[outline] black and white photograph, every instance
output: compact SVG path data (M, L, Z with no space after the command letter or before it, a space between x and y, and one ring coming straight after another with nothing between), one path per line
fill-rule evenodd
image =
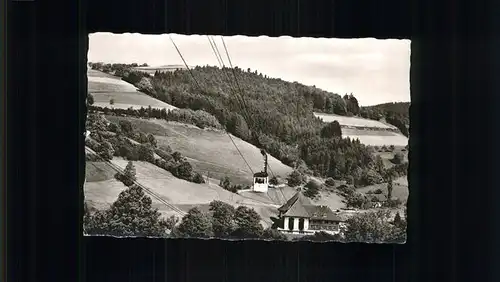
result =
M385 243L405 244L407 235L407 202L409 195L408 173L410 85L410 40L363 38L352 39L249 36L107 33L90 33L87 60L87 109L85 137L84 235L93 236L297 241Z

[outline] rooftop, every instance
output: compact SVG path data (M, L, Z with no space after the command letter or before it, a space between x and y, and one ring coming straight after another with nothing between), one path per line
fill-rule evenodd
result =
M284 216L299 217L303 217L311 219L321 220L338 221L343 221L340 217L335 214L329 207L325 206L319 206L313 205L309 199L307 198L299 191L282 206L278 209Z

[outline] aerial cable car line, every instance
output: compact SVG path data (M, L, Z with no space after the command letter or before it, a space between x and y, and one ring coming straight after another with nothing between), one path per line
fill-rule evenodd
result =
M225 65L221 55L217 47L217 45L214 39L212 37L213 43L211 41L209 36L207 36L209 39L210 44L217 58L218 58L219 64L221 64L221 68L223 72L226 76L229 82L231 82L231 78L229 77L225 71ZM242 112L246 112L247 118L245 119L248 119L248 114L247 109L244 108L244 105L242 105ZM275 177L274 173L271 168L269 164L266 162L268 168L274 177ZM279 189L284 199L286 199L285 195L281 189ZM230 59L229 54L228 54L227 47L225 47L226 53L228 56L229 61ZM276 203L269 195L269 192L268 195L272 201ZM233 89L232 89L235 96L237 96ZM237 79L236 77L235 75L235 79ZM231 83L229 83L230 85L231 87ZM219 59L220 56L220 61Z
M228 74L227 73L225 67L224 60L223 60L216 43L214 39L212 37L213 44L211 44L212 48L212 49L216 55L216 56L220 57L220 61L219 61L222 73L225 75L228 81L231 91L235 97L237 102L239 103L239 106L244 119L248 126L248 122L250 118L248 111L245 107L243 99L240 95L239 96L233 85L232 80ZM209 36L209 40L210 42L210 38Z
M221 40L223 44L225 52L233 74L234 78L239 90L242 97L243 102L245 107L248 108L244 99L244 95L243 94L240 86L239 85L237 77L233 67L231 59L229 54L228 49L226 45L223 37L221 35ZM267 163L267 167L268 167L274 178L275 176L269 164L270 163ZM282 97L279 97L282 102L283 102L281 98ZM259 128L261 127L257 124L259 127ZM215 42L214 43L215 45Z
M212 50L214 53L219 64L220 65L224 64L221 62L221 58L219 58L219 57L212 42L212 40L208 34L207 37L207 38L211 46Z
M196 84L201 92L203 92L203 90L199 84L196 79L181 53L171 36L169 36L170 39L181 58L184 64L188 70ZM226 130L225 132L229 137L231 141L246 164L252 173L253 175L254 173L251 167L248 163L236 144L230 134Z
M225 66L224 62L217 47L217 45L214 39L212 37L212 41L211 41L209 36L207 35L208 38L211 46L218 60L221 67L222 71L226 76L229 82L231 90L233 90L233 92L235 96L237 95L234 90L235 89L232 89L231 79L224 70ZM267 167L273 176L274 177L276 177L269 164L270 163L267 163ZM242 106L242 112L245 112L247 117L246 119L248 119L248 114L247 109L244 108L244 105L240 105ZM280 191L284 199L286 199L286 198L281 188L278 188ZM229 58L229 55L227 51L227 48L225 48L227 53ZM271 198L268 193L269 198L270 197L271 200ZM241 103L239 100L237 101ZM274 200L271 201L275 202Z
M163 204L173 211L181 215L183 217L186 213L172 204L169 203L165 200L158 194L154 192L150 189L141 184L136 180L133 180L129 178L133 183L142 189L148 194L159 201L159 202ZM124 170L118 167L114 164L111 162L106 160L97 154L91 151L86 147L85 146L86 151L90 153L91 153L102 161L108 164L109 168L110 167L117 172L126 177L125 173L124 175Z
M234 87L231 79L225 70L225 64L219 51L215 41L214 39L207 35L207 37L211 46L212 50L214 53L216 57L222 72L226 77L231 91L236 98L237 102L241 105L240 106L242 113L244 110L242 104L242 102L238 99L239 97L234 89Z
M202 90L201 86L198 83L193 74L191 70L184 59L177 46L173 40L171 36L169 36L170 39L174 46L181 58L184 64L188 70L193 79L200 90Z
M244 107L248 109L249 108L244 96L236 75L236 73L232 64L232 62L226 45L224 40L222 36L221 35L221 40L223 44L224 49L230 65L231 69L233 75L237 86L240 93L241 98L243 102ZM261 132L262 130L262 128L260 124L254 122L253 117L250 121L252 124L253 125L258 127Z

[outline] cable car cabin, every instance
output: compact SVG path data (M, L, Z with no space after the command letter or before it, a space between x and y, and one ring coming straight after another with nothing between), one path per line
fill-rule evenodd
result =
M267 193L269 186L269 181L267 172L257 172L259 173L255 173L253 177L253 191L256 192L260 192Z

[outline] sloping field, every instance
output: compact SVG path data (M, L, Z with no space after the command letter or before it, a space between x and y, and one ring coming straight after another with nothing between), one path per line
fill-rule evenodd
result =
M95 182L104 181L112 179L114 179L114 175L116 174L116 171L111 168L106 162L97 162L87 161L85 170L86 176L86 181L89 182Z
M227 175L233 183L250 184L253 176L245 162L236 149L228 135L221 131L210 129L201 129L194 126L161 120L153 119L148 120L126 117L106 116L107 119L114 122L124 119L130 120L136 128L145 133L150 133L156 136L159 145L168 145L175 151L179 152L188 159L195 169L206 176L209 172L211 177L219 179ZM258 148L236 137L232 136L234 141L254 172L263 170L263 158ZM292 172L292 168L285 165L273 157L269 156L269 164L275 175L285 176Z
M114 76L95 70L90 69L87 71L88 81L88 92L92 93L94 100L94 105L100 107L117 108L126 109L131 107L135 109L138 109L142 107L146 108L150 106L153 108L163 109L164 108L169 110L177 108L140 92L138 92L135 86ZM111 99L115 100L113 106L109 103Z
M278 212L274 211L278 206L271 203L261 202L250 197L243 197L223 189L212 181L208 184L198 184L186 181L175 177L169 172L149 163L148 162L134 162L138 182L158 194L166 201L186 211L195 206L200 205L207 205L214 200L221 200L234 206L243 205L253 207L263 218L265 222L270 223L269 215ZM124 169L129 161L119 158L113 158L112 163ZM169 208L160 203L156 202L156 207L161 211L172 214Z
M402 177L393 181L393 187L392 196L398 198L404 202L408 199L409 192L407 179L406 177ZM371 190L381 189L382 190L384 195L387 195L387 183L381 183L383 184L379 184L368 186L361 188L357 189L357 191L364 193L366 193Z
M113 202L117 200L119 193L123 191L127 188L123 183L113 178L111 179L102 181L86 182L84 185L84 192L85 202L91 206L96 208L100 210L107 209Z
M376 146L391 145L398 146L406 146L408 143L408 138L400 133L393 131L397 131L396 127L389 124L378 121L356 117L348 117L331 114L318 113L314 113L315 116L320 118L325 122L330 122L337 120L342 127L342 134L344 137L348 137L352 139L359 139L362 144Z
M348 137L352 139L359 139L362 144L376 146L381 146L385 145L387 146L391 145L398 146L406 146L408 143L408 138L401 134L389 131L379 130L365 130L346 128L342 128L342 134L344 137Z
M163 109L164 108L168 110L176 109L177 108L166 103L151 97L143 93L139 92L96 92L92 94L94 98L94 105L100 107L116 108L127 109L131 107L134 109L147 108L149 105L153 108ZM112 105L109 104L110 99L114 99L114 104Z
M103 91L106 92L132 92L138 90L135 86L129 83L118 78L106 77L88 76L88 91L91 92Z
M378 121L367 119L356 117L349 117L332 114L318 113L315 112L314 115L320 118L325 122L332 122L335 120L337 120L341 126L364 127L368 127L388 129L398 129L390 124L383 123Z

